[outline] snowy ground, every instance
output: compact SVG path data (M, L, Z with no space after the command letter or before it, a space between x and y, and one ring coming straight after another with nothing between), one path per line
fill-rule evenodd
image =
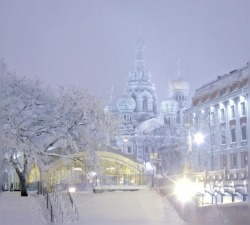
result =
M93 225L164 225L168 224L173 225L185 225L186 223L181 220L172 206L167 200L166 198L160 196L156 191L150 190L142 190L138 191L124 191L107 192L95 194L90 192L82 192L74 193L73 196L79 211L80 219L80 224ZM46 222L43 216L43 210L41 207L41 199L36 196L35 194L28 197L21 197L19 192L14 193L4 192L0 198L0 225L21 225L44 224L50 222Z
M0 225L25 225L42 224L46 223L46 221L42 213L41 212L43 211L38 201L37 195L33 194L32 194L28 197L20 197L20 192L5 192L0 194Z

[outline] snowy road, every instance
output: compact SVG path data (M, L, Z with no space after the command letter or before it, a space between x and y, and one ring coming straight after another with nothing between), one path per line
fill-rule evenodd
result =
M174 225L185 225L186 223L181 220L169 202L165 198L160 196L156 191L144 190L138 191L125 191L107 192L95 194L92 192L82 192L74 193L73 197L78 208L80 219L79 223L73 222L70 224L101 225L167 225L165 224ZM0 195L0 225L29 225L52 224L46 221L42 215L46 209L41 208L41 204L38 203L42 197L35 194L31 195L28 197L20 197L20 192L13 193L7 192Z
M157 192L148 190L140 190L142 191L108 192L95 194L91 193L74 193L73 197L78 208L80 216L80 222L87 224L96 225L164 225L168 224L175 225L184 225L185 223L181 220L172 206L166 199L160 196Z

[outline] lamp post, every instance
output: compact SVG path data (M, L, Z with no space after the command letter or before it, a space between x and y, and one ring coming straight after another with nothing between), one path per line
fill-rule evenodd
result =
M201 172L201 163L200 148L200 144L203 143L204 139L204 135L199 132L200 133L195 134L194 137L194 142L197 144L198 148L198 160L199 168L199 172Z

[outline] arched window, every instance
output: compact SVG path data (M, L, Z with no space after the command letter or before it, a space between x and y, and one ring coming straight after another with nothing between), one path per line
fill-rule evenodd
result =
M147 111L148 110L147 99L145 97L143 100L143 111Z

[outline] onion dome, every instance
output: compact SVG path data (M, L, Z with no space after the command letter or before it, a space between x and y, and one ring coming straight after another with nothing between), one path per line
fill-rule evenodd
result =
M168 98L168 99L162 102L161 104L161 108L164 114L176 114L179 108L179 105L177 101L172 98Z
M111 95L108 102L107 103L107 104L104 109L106 112L110 112L115 113L117 111L116 102L113 96L114 95Z
M117 100L117 104L116 105L118 110L121 111L132 111L134 110L136 106L136 102L135 101L132 97L127 94L126 94Z
M117 111L117 108L115 103L111 102L109 102L106 106L104 110L108 112L113 112Z
M189 91L190 89L189 83L180 77L178 78L177 79L172 81L171 83L171 87L172 91L177 90L185 90Z

